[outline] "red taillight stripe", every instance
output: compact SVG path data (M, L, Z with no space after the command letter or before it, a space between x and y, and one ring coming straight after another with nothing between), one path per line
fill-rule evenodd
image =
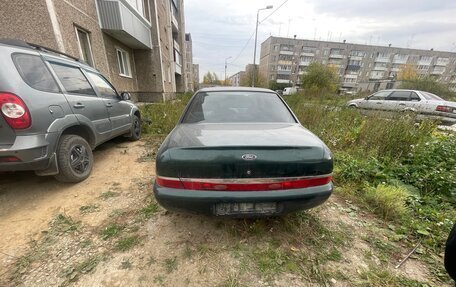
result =
M298 179L293 178L288 180L285 177L281 180L274 180L262 182L253 182L257 179L252 179L252 183L247 182L243 183L235 183L222 179L218 181L213 179L206 181L203 179L196 180L192 179L185 179L169 178L157 177L156 182L159 185L163 187L193 190L230 191L257 191L280 190L305 188L324 185L330 183L332 179L331 175L318 177L309 177Z

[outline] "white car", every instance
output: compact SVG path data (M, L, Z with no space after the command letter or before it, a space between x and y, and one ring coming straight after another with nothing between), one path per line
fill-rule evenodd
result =
M445 100L431 93L417 90L392 89L390 90L383 90L375 93L363 99L357 99L349 101L346 106L365 110L393 112L411 112L415 113L418 119L431 119L439 121L445 124L451 125L456 124L456 102L445 101Z

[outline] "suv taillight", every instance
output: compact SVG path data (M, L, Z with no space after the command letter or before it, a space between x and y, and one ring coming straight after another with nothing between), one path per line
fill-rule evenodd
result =
M436 107L436 111L450 113L452 112L452 108L447 106L439 105Z
M10 93L0 93L0 108L2 116L3 116L8 124L14 129L25 129L31 126L31 120L30 113L27 107L20 97Z

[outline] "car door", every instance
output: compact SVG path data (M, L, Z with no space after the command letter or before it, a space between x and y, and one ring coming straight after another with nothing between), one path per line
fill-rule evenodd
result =
M380 91L368 97L358 105L360 108L370 110L383 110L386 97L392 92L390 91Z
M85 70L84 72L86 73L89 79L95 87L97 93L103 100L107 108L112 127L112 137L120 135L130 131L132 121L131 118L131 105L125 101L121 100L120 96L112 85L100 74L90 71Z
M81 123L89 125L96 133L97 138L96 141L98 143L109 139L111 135L111 124L107 110L103 99L97 96L93 88L79 67L68 62L60 62L56 60L49 61L51 67L57 78L65 96L74 114Z
M398 90L400 91L395 91L390 94L386 99L384 106L385 110L390 111L404 111L408 109L408 105L410 101L411 93L411 91L406 91Z

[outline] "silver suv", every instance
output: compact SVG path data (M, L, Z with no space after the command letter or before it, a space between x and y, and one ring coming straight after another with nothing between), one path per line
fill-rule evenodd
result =
M105 77L96 70L75 58L51 49L15 40L0 40L0 126L0 171L13 171L32 170L39 175L54 175L57 180L64 182L80 182L90 175L93 165L92 150L102 143L118 136L124 136L137 141L141 135L141 117L139 109L131 102L129 93L118 93Z

